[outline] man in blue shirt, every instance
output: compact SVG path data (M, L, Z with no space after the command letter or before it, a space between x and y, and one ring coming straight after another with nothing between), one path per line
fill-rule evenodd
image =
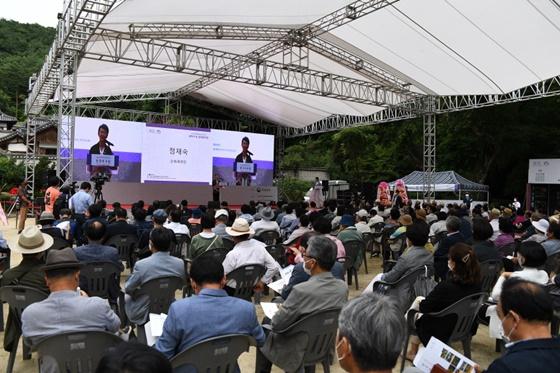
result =
M69 208L73 210L75 219L77 224L76 228L75 237L76 240L80 240L82 235L82 226L86 219L85 215L88 209L94 202L93 196L90 194L91 188L91 184L88 182L83 182L80 187L80 190L72 196L69 200Z
M226 282L223 266L213 258L199 258L193 261L190 272L191 282L196 296L177 301L172 304L163 327L163 332L154 347L170 358L201 341L213 337L230 334L245 334L254 337L258 346L262 346L265 340L265 335L261 326L258 322L254 306L250 302L229 296L223 289Z

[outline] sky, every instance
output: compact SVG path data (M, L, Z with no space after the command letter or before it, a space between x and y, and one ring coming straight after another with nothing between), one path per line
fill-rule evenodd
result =
M62 12L64 0L0 0L0 18L11 19L23 23L37 23L44 26L56 27L57 23L57 13Z

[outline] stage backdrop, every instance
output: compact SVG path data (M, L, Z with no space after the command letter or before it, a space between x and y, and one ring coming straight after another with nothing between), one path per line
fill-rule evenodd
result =
M183 183L228 186L235 185L234 170L234 160L241 151L241 141L246 136L250 142L249 151L254 154L250 157L257 166L257 173L252 179L252 186L272 186L274 153L274 136L269 135L178 126L80 117L76 117L74 144L74 180L89 180L90 176L86 163L90 148L98 143L98 129L101 124L105 124L110 128L107 140L114 144L110 148L113 154L119 156L119 168L113 171L111 182L160 183Z

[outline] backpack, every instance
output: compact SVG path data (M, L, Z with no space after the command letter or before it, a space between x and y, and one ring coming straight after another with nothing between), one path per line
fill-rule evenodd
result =
M57 220L58 219L60 218L60 213L61 209L68 208L69 204L69 199L67 194L63 193L61 193L57 199L55 201L53 207L53 214Z

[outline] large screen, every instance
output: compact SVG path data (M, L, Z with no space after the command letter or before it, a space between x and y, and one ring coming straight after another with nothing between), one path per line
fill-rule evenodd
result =
M270 135L198 128L192 128L181 126L80 117L76 117L74 141L74 179L79 180L89 180L95 171L87 162L88 154L111 154L119 157L118 166L107 170L111 175L111 181L124 182L159 183L166 182L229 185L239 185L240 181L239 175L235 171L236 162L254 163L255 173L244 176L249 180L243 185L252 185L267 186L272 185L274 153L274 137ZM104 134L100 127L104 124L108 129L106 147L99 146Z

